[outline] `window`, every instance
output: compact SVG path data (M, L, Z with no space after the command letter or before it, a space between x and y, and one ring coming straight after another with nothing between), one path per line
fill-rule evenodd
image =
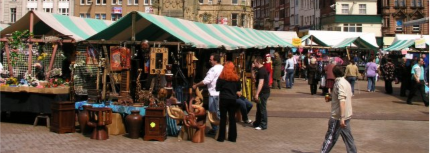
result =
M106 14L101 14L101 18L102 20L106 20Z
M237 26L237 25L238 21L237 23L238 18L238 14L233 13L231 16L232 22L232 26Z
M422 2L422 0L417 0L417 7L423 7Z
M134 0L134 5L138 5L139 1L140 0Z
M411 0L411 7L416 7L416 6L415 3L416 5L416 0Z
M383 0L383 6L385 7L389 7L389 4L390 0Z
M301 22L300 26L303 26L304 24L304 20L303 16L299 17L301 18Z
M80 0L80 5L84 5L85 4L85 0Z
M59 8L58 13L59 11L59 14L68 16L69 14L69 8Z
M389 17L386 17L384 18L383 27L390 27L390 18Z
M144 0L144 5L148 5L152 4L151 0Z
M96 0L96 5L100 5L101 1L102 0Z
M202 4L203 4L203 0L199 0L199 3ZM148 0L145 0L145 4L146 2Z
M397 21L396 19L396 31L403 31L403 23L402 19L398 19Z
M102 0L102 5L106 5L106 0Z
M80 13L79 16L81 18L85 18L85 14L84 13Z
M420 31L420 25L413 25L412 30L412 31L417 32L415 31Z
M95 14L95 19L100 19L101 15L100 17L100 14Z
M238 0L232 0L232 4L235 5L239 4L238 3Z
M122 5L122 0L118 0L118 5Z
M118 0L112 0L112 5L116 5Z
M343 29L344 32L362 32L362 24L344 24Z
M247 25L246 22L246 15L244 14L243 13L241 18L242 22L242 27L245 27Z
M122 14L112 14L111 20L114 21L115 21L119 20L122 16Z
M399 5L398 1L400 0L394 0L394 6L396 7L400 6Z
M349 4L342 4L342 14L348 14L349 12Z
M11 23L15 23L16 21L16 8L10 8L11 19L10 17L11 20L10 21Z
M51 13L52 13L53 8L43 8L44 12Z
M366 14L366 4L359 4L359 14Z
M37 8L28 8L28 11L37 11Z
M405 0L400 0L400 5L401 7L405 7Z
M86 18L91 18L91 16L88 12L86 15Z

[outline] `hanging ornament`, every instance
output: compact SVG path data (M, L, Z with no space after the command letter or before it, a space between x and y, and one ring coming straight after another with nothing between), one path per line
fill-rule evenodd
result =
M297 48L293 47L292 50L292 51L294 54L297 50Z

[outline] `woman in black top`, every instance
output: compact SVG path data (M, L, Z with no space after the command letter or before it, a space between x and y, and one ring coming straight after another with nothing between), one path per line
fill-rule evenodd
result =
M235 113L237 109L236 100L238 97L236 92L241 91L241 85L233 63L228 60L224 65L223 71L221 73L217 81L216 86L216 91L220 91L220 99L219 103L220 115L220 124L219 133L217 141L222 142L225 140L227 113L228 111L229 121L228 140L232 142L236 142L237 135L237 131L235 117Z

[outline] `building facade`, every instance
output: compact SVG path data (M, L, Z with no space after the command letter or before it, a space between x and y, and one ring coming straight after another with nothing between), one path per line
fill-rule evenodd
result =
M28 11L34 10L47 12L50 13L54 13L71 16L73 15L73 5L74 1L72 0L1 0L0 3L0 23L6 24L10 24L14 23L20 18L25 15Z
M321 8L321 30L335 31L350 32L361 32L374 33L377 38L377 40L382 42L382 35L381 31L382 25L382 19L381 15L377 14L377 0L332 0L328 1L324 0L320 0Z
M427 17L429 17L429 0L379 0L379 4L381 5L383 22L382 31L382 35L385 37L393 37L397 34L418 34L429 35L429 23L424 24L420 24L409 26L404 26L404 23L408 21L415 20Z
M252 5L254 12L254 29L263 30L267 30L271 28L273 23L270 19L270 15L269 10L270 12L269 4L270 0L253 0L253 7Z
M253 18L254 16L251 5L251 0L199 0L198 13L196 17L196 21L204 23L213 24L222 24L226 25L242 27L247 28L253 28Z
M319 26L320 11L319 6L319 1L317 0L301 0L296 4L298 4L297 8L298 12L298 22L296 30L297 30L298 27L299 34L305 32L305 33L310 30L316 30L320 29Z

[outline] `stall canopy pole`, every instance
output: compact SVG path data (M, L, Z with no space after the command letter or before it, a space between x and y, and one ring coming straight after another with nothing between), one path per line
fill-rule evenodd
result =
M45 79L49 79L52 68L55 58L56 52L58 48L58 44L54 44L53 53L52 52L50 63L47 74L46 75Z
M32 69L32 45L31 40L33 31L34 19L34 14L32 11L30 14L30 28L29 26L30 31L28 32L30 32L29 41L30 42L28 48L29 46L28 51L28 69L27 73L30 74L31 74L32 70L31 67Z
M10 57L9 43L7 40L5 43L5 47L6 51L7 61L9 72L9 76L13 76L13 69L11 63L12 65Z

